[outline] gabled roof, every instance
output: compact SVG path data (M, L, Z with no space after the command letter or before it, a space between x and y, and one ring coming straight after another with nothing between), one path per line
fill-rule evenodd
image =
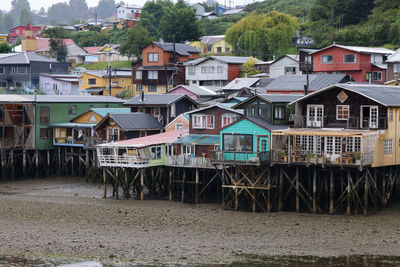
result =
M190 56L191 53L200 53L200 51L196 48L188 44L176 43L175 44L175 49L176 53L182 56ZM174 50L174 43L170 43L162 42L164 43L158 42L152 42L159 47L164 51L169 52L173 52Z
M48 57L41 56L34 53L28 52L22 52L24 53L19 53L7 54L4 56L0 57L0 65L17 64L30 64L30 62L49 62L54 63L59 61L55 61L57 60L46 58Z
M278 62L285 58L288 58L296 63L300 62L299 61L299 59L298 55L295 55L287 54L285 55L284 55L280 57L276 60L269 64L271 65L269 66L273 65Z
M238 8L240 9L233 9L227 10L221 15L231 15L238 14L243 12L243 8Z
M243 109L243 104L250 102L255 98L259 98L267 102L272 103L289 103L303 96L304 95L294 94L259 94L248 98L232 107L234 109L240 108Z
M102 46L97 46L95 47L85 47L83 48L86 52L91 54L92 53L99 53L102 48Z
M109 118L114 119L115 123L119 125L120 128L126 132L130 131L147 130L160 130L164 127L151 115L146 113L142 113L136 112L138 113L113 114L109 114L100 121L96 127L97 129L101 125Z
M197 106L197 102L193 100L193 99L186 95L174 94L144 94L144 99L142 102L142 95L140 94L125 102L124 105L132 105L136 106L141 105L159 105L168 106L182 99L187 99Z
M187 114L193 114L205 111L206 110L214 108L220 108L230 112L236 113L241 115L243 114L243 110L233 109L232 107L236 104L234 103L218 103L211 106L208 106L203 108L194 110L186 113Z
M332 45L327 47L326 47L311 53L309 54L313 54L318 53L327 49L329 49L333 47L337 47L348 50L360 53L367 54L392 54L395 52L392 50L380 47L376 48L377 47L369 47L351 46L347 46L335 44Z
M37 38L37 47L36 51L39 52L45 52L50 50L50 38ZM73 40L71 39L63 39L63 43L65 46L69 46L70 45L75 44Z
M211 90L204 86L185 85L184 85L179 85L174 88L170 90L169 90L168 94L169 93L181 87L197 95L198 96L211 96L216 95L216 92Z
M172 121L165 126L165 128L167 128L174 123L180 118L182 118L187 121L189 120L189 117L187 113L183 113L173 119Z
M96 113L102 117L106 116L108 113L115 114L119 114L130 113L130 108L91 108L90 110Z
M196 65L201 63L207 60L211 59L230 64L243 64L251 57L247 57L229 56L206 56L208 57L203 57L198 59L189 61L184 63L184 65ZM266 63L257 59L256 65L257 64L263 64Z
M91 103L122 103L125 101L122 99L111 96L96 96L74 95L37 95L36 98L36 102L53 103L86 103L84 102ZM25 95L25 97L27 97L33 100L35 99L35 95Z
M274 125L263 119L254 117L244 117L222 128L221 131L232 126L241 121L246 120L259 126L267 130L277 130L286 129L290 126L288 125Z
M220 40L224 39L225 37L225 35L217 35L213 36L202 36L200 39L201 42L206 45L212 45ZM214 12L210 12L208 13L212 13ZM206 14L205 12L204 16Z
M221 89L221 91L228 90L239 90L245 87L251 87L256 84L257 84L260 79L261 78L236 78L230 82Z
M304 85L306 85L307 75L281 75L275 79L264 88L268 91L304 91ZM309 76L309 91L313 91L318 90L324 88L333 84L339 83L348 82L350 78L345 74L314 74Z
M399 62L400 62L400 49L397 49L394 53L387 58L386 63Z
M313 96L335 88L341 88L361 95L372 100L385 106L389 106L396 107L400 106L400 86L374 85L364 84L351 84L345 83L347 84L335 84L320 90L304 96L290 103L291 104L298 102Z
M83 73L91 74L91 75L103 78L106 77L108 77L108 74L106 70L85 70L87 71L83 71ZM123 77L131 77L132 75L132 74L131 70L115 70L117 71L112 71L112 76Z
M172 143L179 138L183 137L187 135L188 135L188 129L183 129L181 130L172 131L156 134L151 135L144 137L131 139L110 143L106 143L98 145L96 146L105 147L111 146L122 147L132 147L139 148L162 144L170 144Z

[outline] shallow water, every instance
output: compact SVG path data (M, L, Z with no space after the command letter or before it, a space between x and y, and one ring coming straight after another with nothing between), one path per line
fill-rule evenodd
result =
M174 263L146 263L124 262L102 263L94 261L86 261L77 259L59 258L54 258L34 257L28 258L21 256L0 256L0 266L22 267L125 267L142 266L146 267L157 266L182 266L211 267L215 266L226 267L276 267L280 266L293 267L317 267L321 266L334 267L342 266L347 267L385 267L400 266L400 257L382 256L360 255L336 257L320 257L304 256L300 257L294 256L276 256L266 257L254 255L237 255L243 260L227 264L196 264Z

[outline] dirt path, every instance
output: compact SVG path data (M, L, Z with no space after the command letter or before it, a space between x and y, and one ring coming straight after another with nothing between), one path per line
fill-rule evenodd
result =
M180 262L203 263L228 262L238 259L238 254L277 255L299 255L332 256L359 254L400 256L400 207L395 207L377 215L366 217L357 215L352 217L287 213L275 213L269 214L226 211L220 209L219 205L195 205L164 201L148 200L143 201L102 199L102 186L86 183L81 179L71 178L47 179L0 183L0 254L29 253L44 255L71 256L93 259L105 259L116 258L128 261L145 262Z

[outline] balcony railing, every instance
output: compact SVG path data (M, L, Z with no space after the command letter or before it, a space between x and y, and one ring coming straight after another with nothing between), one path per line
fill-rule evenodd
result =
M212 163L219 163L223 164L232 163L238 164L255 165L259 165L263 163L267 163L270 162L270 151L259 152L245 151L211 151L210 158Z
M329 128L329 127L334 128L357 129L387 129L388 126L386 117L380 117L375 120L371 120L367 117L362 118L358 117L351 117L346 120L338 121L332 119L325 116L325 117L317 119L311 116L310 117L304 116L294 116L293 121L294 119L294 128L320 128L324 127Z
M136 156L120 155L104 155L98 154L98 161L100 166L115 167L122 167L141 168L148 167L150 159Z
M322 165L352 166L359 166L359 167L373 164L373 152L364 153L358 152L343 152L339 154L335 154L317 153L306 151L299 151L288 153L288 150L273 150L272 153L272 163L291 164Z
M211 163L210 158L204 157L192 157L189 155L175 155L171 156L167 156L167 165L169 166L186 167L207 168L213 168L213 166Z

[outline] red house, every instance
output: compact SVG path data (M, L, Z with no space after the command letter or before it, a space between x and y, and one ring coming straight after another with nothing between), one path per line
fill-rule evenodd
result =
M13 28L9 29L8 38L8 42L12 44L14 43L19 39L23 39L21 38L25 37L25 30L31 28L29 29L33 31L33 35L37 37L41 37L42 35L42 28L37 26L31 26L29 22L28 25L24 26L20 26Z
M188 44L176 43L153 42L142 50L143 58L141 64L134 65L132 69L133 75L133 84L135 84L135 96L142 91L151 94L156 94L165 93L178 84L183 84L185 80L185 73L183 65L181 63L200 58L199 57L200 51Z
M330 46L312 53L311 54L313 58L313 71L316 73L325 73L329 74L336 73L348 74L355 82L362 82L383 83L387 81L387 72L386 57L394 53L394 51L384 48L348 46L334 44Z

